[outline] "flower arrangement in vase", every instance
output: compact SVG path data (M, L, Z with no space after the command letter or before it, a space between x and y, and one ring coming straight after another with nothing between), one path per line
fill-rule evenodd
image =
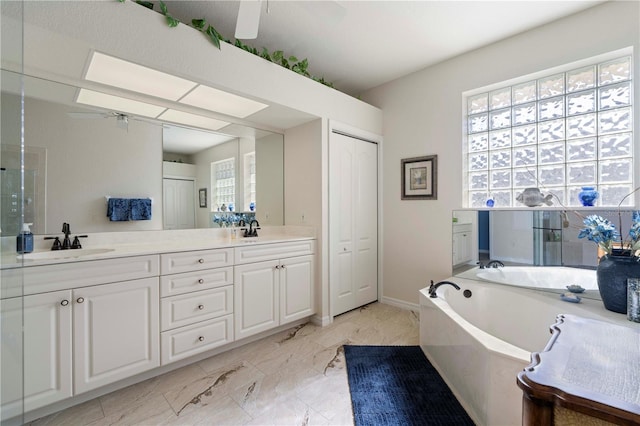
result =
M599 261L597 269L597 281L600 294L605 308L618 313L627 313L627 278L640 278L640 210L633 212L632 222L627 236L624 241L619 232L611 221L598 215L590 215L583 219L584 228L580 232L577 238L585 238L596 243L604 254Z

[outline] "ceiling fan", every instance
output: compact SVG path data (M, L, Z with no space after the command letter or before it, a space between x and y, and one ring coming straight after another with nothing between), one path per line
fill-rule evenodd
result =
M240 3L237 20L235 34L235 39L253 39L257 38L262 2L262 0L241 0Z
M110 111L108 112L67 112L67 115L74 119L104 119L115 118L116 123L115 123L117 127L128 131L129 120L139 121L154 125L162 126L162 124L151 120L147 120L143 119L133 116L122 113Z

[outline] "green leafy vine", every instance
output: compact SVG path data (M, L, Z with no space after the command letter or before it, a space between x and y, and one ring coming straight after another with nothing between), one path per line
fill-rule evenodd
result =
M307 58L300 60L294 56L286 56L282 50L277 50L270 53L264 46L260 52L254 47L245 44L240 40L236 39L234 44L230 40L224 38L217 30L204 19L192 19L191 26L204 34L211 43L217 48L221 48L220 41L226 42L273 63L277 64L283 67L329 87L334 88L333 84L322 78L315 77L309 73L308 68L309 64ZM167 7L163 1L159 1L160 13L165 16L168 27L176 27L181 22L170 14ZM135 3L154 11L154 4L149 1L135 0ZM123 3L127 0L116 0Z

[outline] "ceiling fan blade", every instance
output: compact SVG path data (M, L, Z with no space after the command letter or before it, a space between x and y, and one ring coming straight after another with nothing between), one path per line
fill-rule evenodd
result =
M67 112L68 116L74 119L95 119L108 118L112 115L109 114L97 112Z
M241 0L239 8L235 34L235 38L240 39L253 39L257 38L261 10L262 0Z

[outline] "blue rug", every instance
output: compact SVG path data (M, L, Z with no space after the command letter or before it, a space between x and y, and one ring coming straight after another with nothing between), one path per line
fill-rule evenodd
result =
M355 426L384 425L475 425L472 421L433 366L429 362L419 346L362 346L344 345L344 351L349 385L354 415Z

